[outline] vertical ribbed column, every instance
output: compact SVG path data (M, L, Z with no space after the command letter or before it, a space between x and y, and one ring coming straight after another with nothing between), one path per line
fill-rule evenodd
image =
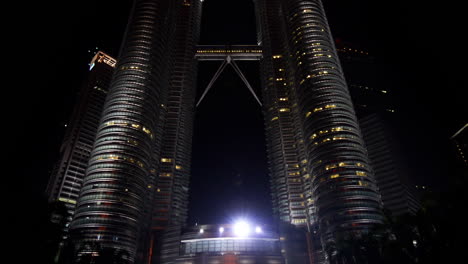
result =
M166 198L171 206L170 210L162 210L155 212L159 217L163 217L172 224L184 224L187 217L188 193L191 159L191 148L194 113L197 62L195 58L195 46L198 41L201 6L201 1L178 0L177 4L176 27L171 52L173 61L173 67L170 74L170 84L167 95L166 114L161 151L159 182L165 182L159 186L162 192L167 192Z
M311 178L311 185L314 201L317 207L318 218L323 241L330 239L338 232L367 230L376 224L381 224L383 220L380 197L372 173L351 100L336 51L321 1L317 0L302 1L296 0L283 0L289 31L289 41L291 46L292 62L296 67L297 92L299 113L302 120L307 153L307 161L309 169L312 173Z
M175 0L175 27L174 38L171 43L171 57L173 63L169 78L170 84L167 95L167 101L165 106L166 114L161 150L160 169L157 181L157 189L156 198L159 204L155 204L153 215L153 230L164 230L160 239L161 248L160 263L171 263L179 253L181 229L185 224L188 213L188 203L193 131L195 93L196 87L197 62L195 58L196 45L199 38L202 2L198 0Z
M136 0L134 5L119 59L101 119L76 211L71 227L72 235L78 247L83 247L88 243L98 243L101 248L109 248L126 252L129 256L128 261L133 262L138 244L140 229L144 224L148 190L151 186L150 173L151 163L158 147L154 137L161 137L154 132L158 130L161 93L164 83L162 79L166 41L163 34L165 13L167 9L163 0ZM78 254L87 252L81 250Z
M287 223L303 227L307 221L304 199L304 191L302 183L301 159L298 145L300 144L300 129L294 117L296 114L295 110L296 103L292 88L294 84L292 70L288 65L289 54L285 28L279 0L267 1L257 0L256 4L257 22L260 26L258 34L259 42L263 44L263 57L260 64L261 69L263 108L267 146L273 206L274 215L283 223Z
M295 92L296 83L295 78L295 65L291 63L291 51L288 39L287 28L281 0L255 0L259 41L262 45L263 57L260 64L261 70L262 88L267 148L267 153L269 164L271 189L273 205L273 209L282 239L281 243L282 253L287 263L303 264L309 262L307 254L312 251L306 240L307 226L315 224L315 220L310 187L310 174L307 169L306 158L301 119L299 117L298 99Z

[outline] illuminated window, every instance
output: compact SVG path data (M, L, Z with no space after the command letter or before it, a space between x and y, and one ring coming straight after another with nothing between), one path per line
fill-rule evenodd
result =
M356 175L361 176L367 176L367 173L363 171L356 171Z
M313 111L313 112L317 112L323 110L323 108L321 107L317 107L319 108L315 108Z
M172 173L160 173L159 176L162 177L171 177L172 175Z
M276 116L272 118L271 121L278 120L280 118Z
M341 137L336 136L338 137L333 137L332 140L342 140L348 138L346 137L341 136Z
M274 54L273 59L277 59L282 58L282 55L275 55Z
M367 182L358 181L358 184L361 186L367 186L370 184Z
M172 162L172 159L168 158L161 158L161 162L169 163Z
M286 97L282 98L279 98L279 101L286 101L289 99Z
M325 134L329 132L328 130L322 130L318 132L320 133L318 134Z
M148 129L144 127L142 129L145 133L150 134L151 134L151 131Z
M182 168L183 167L179 165L175 165L175 167L177 170L181 170Z
M288 108L280 108L279 111L282 112L290 112L290 109Z
M60 201L67 203L74 204L76 204L76 201L74 200L60 197L59 200Z
M294 224L300 224L305 223L308 221L305 219L293 219L292 222Z
M334 174L329 177L332 179L337 178L341 175L337 174Z
M342 127L337 127L329 129L333 132L344 131L344 128Z

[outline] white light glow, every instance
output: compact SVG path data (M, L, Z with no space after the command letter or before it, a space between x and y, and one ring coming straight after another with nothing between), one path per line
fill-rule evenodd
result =
M255 232L258 233L262 233L262 228L259 226L258 225L255 229Z
M199 232L200 233L204 233L204 229L200 229Z
M236 236L243 237L247 237L250 233L250 224L245 221L242 220L234 224L234 233Z
M224 227L220 227L219 230L220 233L222 234L224 231Z

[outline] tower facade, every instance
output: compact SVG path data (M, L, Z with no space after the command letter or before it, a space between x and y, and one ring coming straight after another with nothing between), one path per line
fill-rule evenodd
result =
M166 19L174 10L171 1L157 1L142 0L134 2L130 19L121 48L119 57L99 125L93 148L73 220L70 227L71 235L76 244L78 254L92 255L97 252L91 245L96 242L103 248L109 248L126 253L129 262L133 262L144 243L138 243L141 239L146 238L153 207L151 201L154 196L159 162L160 158L161 136L163 125L164 97L168 88L168 67L163 67L170 63L168 53L172 21Z
M318 230L322 245L332 242L338 234L364 232L376 225L383 223L382 202L378 191L347 86L321 0L319 1L275 0L271 1L257 0L257 16L259 23L259 42L263 47L262 71L264 106L268 154L272 184L273 206L280 223L288 223L298 227L307 226L310 231ZM309 255L316 249L309 247Z
M393 216L398 216L406 214L416 214L419 210L421 206L414 187L414 183L411 182L411 175L407 165L404 160L405 154L398 140L397 133L393 131L388 120L382 114L371 114L359 119L360 123L373 168L375 172L375 177L382 197L382 201L385 208L390 211Z
M99 254L98 250L109 249L122 253L129 262L167 263L172 258L178 256L179 239L181 228L187 217L188 191L191 145L195 92L195 76L196 72L195 47L198 38L201 2L185 0L174 1L164 0L136 0L134 4L121 48L120 55L105 104L85 178L77 205L77 210L71 225L71 233L79 258Z
M186 0L182 1L176 1L174 21L174 30L171 42L170 52L172 61L170 65L168 90L164 104L164 125L163 129L158 172L156 180L156 191L152 216L152 225L151 246L153 254L151 258L152 263L169 263L179 255L180 239L182 228L186 223L188 212L189 180L190 174L195 100L196 84L197 62L195 58L196 48L198 41L201 16L201 1L195 0Z
M99 119L100 117L112 74L116 63L115 59L101 51L98 51L90 62L90 69L87 80L81 89L69 123L61 146L59 159L55 166L49 181L46 192L50 202L62 202L66 206L69 217L65 223L70 223L82 184L96 133Z
M462 128L457 131L451 138L455 146L458 160L461 167L467 168L468 166L468 162L466 157L468 152L468 138L467 134L468 128L468 124L465 124Z
M129 263L173 263L179 252L181 231L187 216L188 190L195 91L196 65L196 46L198 39L202 0L135 0L131 15L102 115L70 229L79 257L99 254L93 244L98 243L101 248L120 251ZM307 249L287 245L286 256L291 252L288 263L309 263L317 240L323 244L333 241L338 234L365 232L377 224L383 223L380 196L376 187L352 104L321 1L317 0L256 0L258 42L263 48L263 56L261 60L263 109L271 180L272 199L276 219L281 230L307 230Z
M378 58L371 56L367 52L357 48L352 45L341 40L336 41L338 52L350 90L351 95L373 170L377 185L380 191L384 208L394 216L405 214L416 214L420 207L419 197L416 190L413 176L415 173L409 163L409 158L402 142L401 133L406 133L394 128L399 121L397 115L393 97L395 85L380 82L383 70L379 68Z

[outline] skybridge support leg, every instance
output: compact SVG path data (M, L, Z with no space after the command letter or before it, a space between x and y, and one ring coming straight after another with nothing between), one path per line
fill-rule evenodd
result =
M245 84L256 100L259 104L261 106L263 105L255 93L253 89L248 81L238 66L233 59L231 62L231 65L242 80Z
M230 64L252 94L260 106L262 106L261 102L255 93L253 89L248 81L234 60L228 55L222 63L216 72L208 85L202 95L198 101L196 105L197 108L201 102L204 98L213 85L214 83L223 71L225 69L226 65Z
M228 59L227 59L223 61L223 62L220 66L215 74L206 88L204 92L200 98L196 105L197 108L201 102L206 95L209 90L210 90L212 86L224 69L229 62L228 63Z

